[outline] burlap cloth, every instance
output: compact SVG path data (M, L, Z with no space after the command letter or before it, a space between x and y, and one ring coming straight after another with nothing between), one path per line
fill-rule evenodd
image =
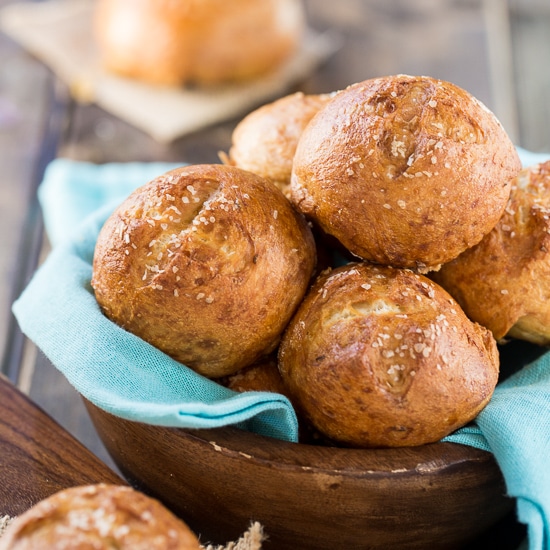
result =
M9 516L7 515L3 515L5 516L0 516L0 538L4 532L13 519Z
M253 522L248 529L237 541L227 543L225 546L216 546L210 545L200 547L206 550L261 550L263 540L265 540L262 526L257 522ZM5 515L4 517L0 516L0 538L5 531L14 518Z
M262 542L265 538L262 526L258 522L254 522L238 541L234 542L230 542L225 546L215 546L209 545L203 548L206 550L260 550L262 546Z

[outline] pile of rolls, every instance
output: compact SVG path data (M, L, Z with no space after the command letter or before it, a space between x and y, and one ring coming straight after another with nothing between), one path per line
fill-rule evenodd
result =
M550 325L544 299L547 286L541 283L529 306L518 307L519 297L548 268L545 188L549 166L522 171L518 153L498 120L480 101L454 84L428 77L393 75L359 82L335 93L319 95L292 94L257 109L236 125L230 150L222 155L222 164L188 166L162 175L134 192L112 215L101 231L96 247L92 285L104 315L187 366L238 391L260 390L281 392L291 400L302 424L304 441L358 447L401 447L434 442L471 421L490 400L500 374L497 341L508 335L544 342ZM529 250L525 269L517 261ZM523 249L507 255L514 242Z

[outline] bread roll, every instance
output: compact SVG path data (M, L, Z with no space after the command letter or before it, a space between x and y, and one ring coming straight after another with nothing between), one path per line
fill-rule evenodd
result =
M511 196L504 213L496 227L476 246L466 251L453 261L443 266L440 272L434 275L437 281L449 291L461 305L469 317L490 329L498 341L507 336L526 340L537 344L546 345L550 343L550 161L524 169L513 182Z
M260 107L244 118L236 127L232 135L232 144L229 154L228 162L234 165L253 172L271 180L288 196L293 160L299 138L304 128L321 107L325 105L332 96L328 94L316 95L307 95L301 92L297 92Z
M318 432L307 420L302 413L297 403L293 401L293 398L285 384L279 371L276 354L274 354L262 359L250 366L245 368L230 376L218 380L221 384L237 392L256 391L275 392L287 397L291 403L296 413L299 427L298 432L299 443L316 444L325 444L334 445L334 442L329 441Z
M256 391L262 391L278 393L289 397L288 392L284 384L278 369L276 353L267 357L263 358L251 365L242 369L235 373L226 377L220 381L223 385L237 392Z
M199 550L200 546L197 538L187 526L157 501L129 487L102 484L65 489L39 502L12 522L0 540L0 550L111 550L115 548L119 550Z
M285 333L279 351L279 366L282 377L293 398L319 432L342 444L357 447L398 447L419 445L436 441L472 420L488 402L497 383L499 364L496 343L488 330L470 321L452 298L440 287L426 277L407 270L356 262L336 269L319 278L304 300Z
M256 175L234 167L219 165L195 165L168 172L135 191L107 220L98 238L94 255L92 284L98 302L108 318L203 375L218 378L235 372L276 348L283 330L305 293L315 266L315 246L310 227L272 183Z
M470 94L453 84L432 78L399 75L372 79L355 84L340 92L312 119L301 135L294 160L290 196L299 209L360 258L377 263L428 272L453 259L466 249L476 244L494 227L504 210L510 191L510 182L520 169L520 162L516 151L505 131L492 113Z
M94 29L96 40L103 64L108 71L151 83L171 86L192 83L207 85L251 79L276 69L297 50L304 28L304 15L301 0L168 0L97 0Z

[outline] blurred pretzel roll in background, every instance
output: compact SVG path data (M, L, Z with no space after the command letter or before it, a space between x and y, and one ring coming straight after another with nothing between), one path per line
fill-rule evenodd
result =
M232 134L232 144L226 162L258 174L271 180L288 196L290 181L294 156L298 142L304 128L318 111L331 98L330 94L311 95L297 92L262 106L249 114L236 126Z
M195 165L168 172L136 190L110 217L101 230L95 249L92 284L97 299L107 318L207 377L218 378L235 372L274 350L286 325L306 292L316 263L315 245L310 228L275 185L259 176L235 167L220 165Z
M412 271L363 263L352 263L326 273L319 278L304 300L285 333L279 351L279 369L292 397L317 430L332 440L355 447L395 447L419 445L436 441L473 419L491 398L498 379L499 359L495 340L487 329L470 321L452 298L438 285L429 279Z
M120 550L199 550L200 546L197 538L187 525L173 514L159 502L130 487L104 484L71 487L58 492L31 507L11 524L0 539L0 550L59 550L63 549L80 550L110 550L116 548Z
M302 38L305 24L304 10L300 0L97 0L94 25L95 36L104 67L111 72L155 84L175 86L189 83L208 85L251 79L275 70L296 51Z
M367 80L353 85L338 93L314 116L301 135L294 158L291 185L291 197L298 209L335 237L356 256L380 264L411 268L423 272L436 269L480 241L496 224L502 214L510 193L510 181L521 168L519 157L510 139L494 115L469 93L450 83L424 76L395 75Z
M453 261L443 266L440 272L433 274L433 278L452 294L471 318L489 328L498 340L507 336L525 340L542 345L550 344L550 228L550 162L546 162L522 170L512 183L511 197L502 217L494 229L476 246L466 251Z

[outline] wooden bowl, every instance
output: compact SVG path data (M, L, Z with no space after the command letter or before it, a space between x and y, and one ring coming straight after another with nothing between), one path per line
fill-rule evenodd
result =
M332 549L461 548L512 513L513 501L506 497L502 475L491 454L471 447L448 443L437 443L414 448L366 450L326 447L284 442L231 428L191 430L157 427L118 418L85 401L88 411L100 437L122 473L131 484L162 501L185 521L205 541L222 544L235 539L255 520L261 522L269 539L263 546L267 549Z

